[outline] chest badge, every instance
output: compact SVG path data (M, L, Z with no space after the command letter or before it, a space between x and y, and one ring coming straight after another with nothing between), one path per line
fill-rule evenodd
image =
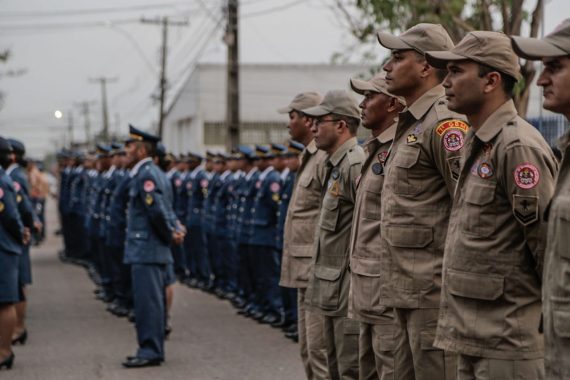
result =
M487 162L483 162L481 163L480 163L477 169L477 173L481 178L486 179L492 177L494 174L494 170L491 164Z
M338 197L340 193L340 186L338 182L338 181L335 180L330 186L329 189L330 194L336 197Z
M332 179L337 180L339 178L340 174L338 169L336 168L334 168L331 173L331 175Z
M417 142L417 136L414 134L409 134L407 137L407 143L409 144Z
M372 165L372 172L376 175L381 175L383 172L383 168L382 164L377 162Z
M443 137L443 141L444 147L447 151L454 152L460 150L464 145L464 140L463 133L457 130L452 129L447 131Z

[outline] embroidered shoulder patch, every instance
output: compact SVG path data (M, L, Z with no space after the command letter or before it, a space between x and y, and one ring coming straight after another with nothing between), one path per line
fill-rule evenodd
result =
M443 137L444 133L451 129L456 129L461 130L465 133L467 132L469 127L468 126L464 121L457 119L453 119L451 120L447 120L439 124L435 130L437 134L438 135Z
M14 181L13 184L14 188L16 192L20 192L21 188L20 184L18 182Z
M151 180L146 180L143 185L143 188L146 193L151 192L155 189L155 185L153 181Z
M534 165L530 163L524 163L517 166L513 174L516 185L520 188L525 190L534 188L539 182L540 178L540 174L538 168Z
M207 181L209 180L203 179L200 181L200 185L202 188L206 188L207 187L209 182Z
M513 197L513 213L516 219L524 226L526 226L538 220L539 211L538 200L538 196L523 196L515 194Z
M4 195L4 192L2 188L0 188L0 199L2 199Z
M178 177L175 181L175 185L176 187L180 187L182 183L182 180L179 178Z
M442 139L444 147L447 151L454 152L460 150L464 145L464 136L462 132L456 129L452 129L445 132L445 133Z
M276 182L274 182L270 184L270 191L274 193L276 193L280 191L280 185Z

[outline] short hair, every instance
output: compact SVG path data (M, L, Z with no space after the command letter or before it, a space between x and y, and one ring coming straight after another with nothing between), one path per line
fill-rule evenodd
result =
M486 64L478 63L479 68L478 72L478 76L481 78L488 74L492 72L497 72L501 75L502 85L503 90L508 97L511 98L514 96L514 90L517 80L511 76L502 72L498 71L498 70L487 65Z
M336 114L333 114L334 118L345 122L349 131L353 136L356 135L358 128L360 124L360 120L359 119L354 117Z
M144 147L146 151L148 156L152 157L156 156L156 144L152 142L144 141L138 141L138 146L140 146Z

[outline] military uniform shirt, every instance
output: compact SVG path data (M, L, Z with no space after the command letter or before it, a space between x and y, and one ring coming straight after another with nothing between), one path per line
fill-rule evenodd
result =
M541 308L541 282L546 230L546 224L540 219L552 194L557 164L550 148L537 130L518 116L513 101L509 100L492 114L477 131L472 130L468 134L461 173L454 199L444 257L444 274L441 307L435 346L467 355L498 359L534 359L543 357L543 338L539 331Z
M380 294L379 290L383 280L381 267L390 263L382 263L380 234L381 208L381 194L384 181L384 163L396 130L395 123L378 136L372 138L365 143L365 150L367 157L362 167L361 173L357 180L357 190L351 236L351 256L350 260L351 276L351 287L349 307L349 317L368 323L393 323L393 316L392 309L379 304Z
M324 184L324 163L326 159L326 153L317 149L314 139L305 149L301 155L301 164L298 171L285 222L280 284L281 286L295 288L306 288L313 252L313 247L315 236L315 231L321 205L321 195Z
M408 308L438 308L441 288L441 272L444 245L454 189L458 178L460 153L464 143L464 136L468 128L461 116L448 110L443 87L438 85L424 94L400 114L394 141L386 162L386 174L381 199L381 226L382 252L390 264L383 267L387 271L380 301L385 306Z
M361 146L357 146L357 138L351 138L338 148L328 159L326 165L326 174L327 184L323 192L322 206L319 219L314 247L313 263L306 293L306 304L312 309L329 316L347 316L348 308L349 274L348 274L350 234L356 195L356 179L360 173L362 164L365 160L365 154Z

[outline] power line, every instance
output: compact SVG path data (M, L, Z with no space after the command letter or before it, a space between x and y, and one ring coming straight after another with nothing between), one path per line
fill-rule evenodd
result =
M306 3L306 0L296 0L286 4L267 9L253 12L247 13L241 16L241 18L245 18L261 16L267 14L276 12L284 10L292 7L302 3Z

